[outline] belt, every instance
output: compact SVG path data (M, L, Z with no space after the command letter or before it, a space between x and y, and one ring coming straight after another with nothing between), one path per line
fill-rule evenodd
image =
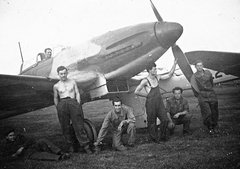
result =
M73 99L70 97L66 97L64 98L60 98L60 100L62 100Z

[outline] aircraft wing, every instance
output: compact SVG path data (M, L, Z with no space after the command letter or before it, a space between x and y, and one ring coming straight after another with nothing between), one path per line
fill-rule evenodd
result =
M221 72L225 73L227 75L231 74L232 75L240 77L240 53L219 52L213 51L193 51L191 52L186 52L185 54L190 64L192 64L197 60L202 60L204 64L204 67L210 69Z
M53 105L53 85L59 80L55 79L51 79L44 77L29 76L21 75L6 75L0 74L0 119L28 112L35 110L52 105Z

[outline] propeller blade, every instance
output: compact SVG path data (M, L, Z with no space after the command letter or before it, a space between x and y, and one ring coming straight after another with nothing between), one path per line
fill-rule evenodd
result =
M172 46L172 51L175 58L178 59L178 64L183 73L187 79L191 84L192 86L195 90L195 91L199 92L199 90L195 79L193 75L193 72L188 61L188 60L185 55L182 51L179 46L175 44L176 45Z
M160 15L154 5L151 0L150 0L151 6L158 21L161 22L163 21L162 17Z

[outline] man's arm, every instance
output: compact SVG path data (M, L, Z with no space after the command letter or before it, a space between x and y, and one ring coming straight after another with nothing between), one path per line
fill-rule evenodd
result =
M210 81L211 83L214 88L214 86L212 74L209 70L210 76L211 74Z
M143 79L137 87L134 92L136 95L144 97L147 97L148 94L146 93L142 93L141 91L144 87L146 85L147 81L146 79Z
M79 91L77 86L77 82L76 84L75 80L73 80L75 93L76 98L79 104L81 104L81 100Z
M108 131L109 123L110 123L111 113L109 112L106 116L103 123L101 128L98 134L98 136L97 141L93 144L96 146L103 140L106 135Z
M172 126L174 125L172 121L170 113L170 109L171 109L169 101L167 100L166 104L166 108L167 116L169 120L169 125Z
M58 104L58 93L56 83L53 87L54 97L54 103L56 107Z
M122 130L122 126L126 124L133 123L135 124L136 120L136 119L133 113L133 109L132 108L125 105L122 105L122 109L125 113L126 111L126 117L127 119L122 120L118 127L119 132L120 131Z
M135 123L136 121L136 119L134 115L133 110L131 107L125 106L125 107L127 111L127 118L126 122L129 123Z
M184 104L183 102L184 106L184 110L180 112L179 112L173 116L175 117L173 118L177 118L181 115L185 115L189 113L189 106L188 101L184 99Z
M175 70L177 62L178 59L175 59L174 63L171 69L168 73L164 75L159 75L161 74L157 75L158 80L164 80L170 78L173 74Z

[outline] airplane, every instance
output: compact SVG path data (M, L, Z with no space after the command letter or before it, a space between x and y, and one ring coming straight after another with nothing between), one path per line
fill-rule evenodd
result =
M202 59L206 66L211 69L228 74L235 75L235 79L240 77L239 72L239 62L240 54L236 53L224 53L203 51L197 52L189 52L184 54L176 42L183 33L183 27L179 23L163 21L160 15L151 0L150 1L151 6L158 21L156 22L142 23L114 30L94 38L82 44L76 46L63 48L62 51L51 58L40 61L37 59L36 63L23 70L22 69L24 62L21 66L21 70L19 75L12 75L0 74L0 119L18 115L54 105L53 98L53 85L58 82L57 67L62 65L68 68L68 78L75 80L81 92L81 99L83 103L94 101L101 99L111 99L117 96L127 105L133 108L137 120L136 123L137 128L142 128L147 127L147 116L145 110L145 98L139 97L134 94L134 90L141 80L132 78L145 70L148 65L157 61L171 46L174 57L178 59L178 64L182 72L181 76L176 74L171 78L165 81L161 81L160 86L164 93L170 92L175 84L184 84L184 89L192 87L197 90L197 87L191 79L193 72L190 66L196 58ZM96 138L96 131L94 126L89 119L84 119L84 125L92 143ZM228 62L231 56L231 62ZM216 75L221 75L217 72ZM219 61L219 54L221 59Z

